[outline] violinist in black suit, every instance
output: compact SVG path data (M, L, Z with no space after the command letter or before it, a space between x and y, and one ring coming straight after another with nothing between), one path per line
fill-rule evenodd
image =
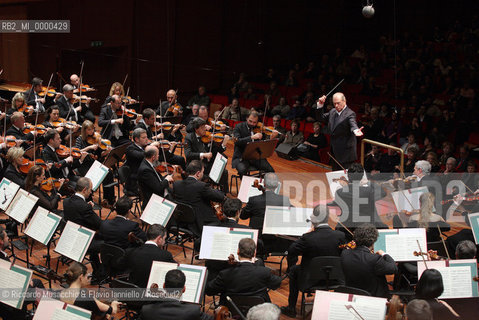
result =
M239 262L235 266L221 271L215 279L207 283L205 293L210 296L220 294L220 304L225 305L227 295L253 295L263 297L266 302L271 301L267 291L268 288L274 290L280 287L281 283L281 278L271 273L270 269L263 266L254 265L254 259L256 247L253 239L245 238L240 240L238 247L238 253Z
M12 125L6 132L6 136L14 136L16 139L25 141L20 146L25 150L29 148L31 143L35 138L33 137L37 135L37 131L32 131L27 134L24 133L25 119L23 113L19 112L14 112L11 117L10 121ZM41 142L41 141L37 139L37 142Z
M281 307L282 313L290 317L296 317L296 311L295 309L297 301L299 289L315 285L307 277L308 269L312 259L319 256L340 256L341 250L338 246L347 242L345 236L344 232L332 230L328 224L329 214L329 210L327 206L319 205L314 208L310 221L313 227L309 232L304 234L290 246L288 252L289 277L290 279L289 288L288 307ZM300 255L302 256L301 265L295 265Z
M181 297L185 290L186 277L182 271L174 268L166 273L163 288L170 298L163 298L153 304L144 305L141 310L140 316L140 320L154 320L158 319L171 320L213 320L212 316L206 314L201 311L199 305L192 304L181 302Z
M204 173L204 168L202 164L199 160L194 160L189 163L186 169L187 178L183 180L175 181L173 185L173 193L174 199L183 203L191 205L195 211L198 230L192 230L200 235L204 224L205 225L217 221L217 218L213 208L211 206L210 202L223 202L225 195L223 192L214 189L204 182L201 181Z
M261 132L253 133L254 128L257 126L259 120L259 116L257 112L251 112L247 119L248 121L237 124L234 129L234 136L236 139L234 152L232 162L232 166L237 169L239 175L242 176L248 172L251 165L264 172L274 172L274 170L267 160L268 159L254 160L243 160L242 157L247 144L250 142L263 139L263 135ZM278 132L273 132L270 139L273 139L277 136Z
M24 92L24 95L26 100L26 104L30 106L34 107L34 111L45 112L46 108L53 104L51 99L46 100L46 97L42 97L38 94L42 92L42 86L43 80L35 76L32 80L32 88Z
M386 279L386 275L395 274L398 270L394 259L386 253L380 250L376 253L371 252L378 237L378 232L374 226L370 224L365 224L358 227L354 232L354 240L357 248L349 250L343 250L341 254L341 262L346 282L346 286L362 289L368 291L373 297L389 297L388 285Z
M181 115L183 111L183 107L177 102L177 95L175 90L171 89L169 90L168 90L166 95L167 99L167 101L163 101L156 111L157 115L165 117L169 117L174 116L174 112L168 109L176 104L179 108L178 115Z
M114 219L106 220L102 221L99 232L105 243L117 246L126 249L133 246L134 243L129 242L128 235L131 232L139 239L143 241L147 241L145 232L140 228L138 223L127 218L128 215L132 206L132 201L129 197L125 196L119 199L115 204L115 210L117 214Z
M144 209L152 195L152 194L156 194L162 197L166 197L169 184L173 182L173 177L170 175L163 177L155 170L155 165L158 161L159 151L156 146L147 146L145 150L145 157L139 167L137 175L139 187L143 195L143 202L142 209Z
M57 106L59 107L60 113L60 117L65 118L63 119L74 121L80 124L83 122L83 117L81 116L82 106L74 106L73 102L73 93L74 87L68 83L63 86L63 94L56 101Z
M346 99L343 93L338 92L333 95L333 103L335 109L325 113L323 108L327 97L325 95L318 99L317 106L319 109L319 115L321 120L328 122L328 129L331 135L330 141L332 152L336 160L341 164L343 168L347 168L353 162L357 159L357 150L356 152L357 143L356 136L363 136L362 128L358 128L356 121L356 113L346 106ZM333 170L338 170L339 166L333 160Z
M71 221L77 224L95 231L99 231L101 224L101 219L93 210L93 201L87 202L87 199L91 196L92 190L92 183L90 179L86 177L82 177L78 179L75 187L76 193L63 201L64 218L67 222ZM93 275L96 280L101 280L103 276L99 256L100 248L103 241L96 237L95 236L88 250L90 257L93 270Z
M98 125L102 128L101 133L102 137L111 141L113 146L116 147L126 143L130 143L129 136L129 131L134 127L126 114L118 116L116 113L124 108L121 104L121 98L117 95L113 95L110 102L104 107L101 110L98 121ZM134 122L136 123L141 120L142 116L140 114Z
M126 192L130 193L134 195L138 193L138 188L137 175L138 169L144 158L145 147L148 145L148 139L146 130L141 128L136 128L132 134L133 143L130 144L126 149L126 162L123 164L129 168L130 174L126 182Z
M135 284L141 288L146 288L153 261L159 261L176 263L171 253L161 248L165 244L167 233L165 228L158 224L152 224L149 228L146 234L147 240L143 245L137 248L129 249L127 250L126 255L120 262L120 267L127 268L131 271L129 275L129 281Z
M194 131L186 134L185 141L186 144L185 153L187 164L193 160L201 160L205 168L205 174L209 174L215 159L217 153L219 152L222 154L226 149L227 143L230 138L228 135L224 135L224 139L219 147L212 141L208 143L204 143L202 140L206 133L206 122L198 117L192 120L191 124L194 130ZM225 168L220 179L219 184L223 187L223 191L228 194L228 172ZM210 152L210 144L214 144L213 145Z

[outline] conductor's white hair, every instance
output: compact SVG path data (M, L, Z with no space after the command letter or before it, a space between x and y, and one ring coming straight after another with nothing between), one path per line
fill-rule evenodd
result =
M281 311L280 311L279 307L271 303L262 303L264 304L257 305L253 307L248 311L247 316L247 320L279 320L280 318Z
M415 163L415 166L422 171L424 175L426 175L430 174L431 170L431 165L428 161L424 160L420 160Z

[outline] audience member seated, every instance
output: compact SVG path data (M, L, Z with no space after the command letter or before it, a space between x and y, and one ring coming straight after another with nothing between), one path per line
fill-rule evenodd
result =
M290 111L290 106L288 105L285 97L281 97L279 100L279 104L273 107L271 111L271 114L272 116L279 115L283 118L286 118L288 115Z
M229 106L225 107L225 109L222 114L221 117L223 119L238 121L245 121L250 111L246 108L241 107L237 98L234 98Z
M198 93L192 97L188 100L188 105L191 106L196 104L198 105L202 105L209 106L210 104L210 98L206 93L206 89L204 86L200 86L198 89Z
M299 121L294 119L291 123L291 130L287 132L286 132L284 141L281 143L293 147L292 153L290 154L294 157L297 157L297 152L296 148L302 143L303 143L304 139L303 133L299 131Z
M319 162L320 160L319 150L323 148L327 147L327 140L325 136L321 131L321 126L320 122L314 122L313 127L314 132L308 136L308 138L301 144L297 147L298 155Z

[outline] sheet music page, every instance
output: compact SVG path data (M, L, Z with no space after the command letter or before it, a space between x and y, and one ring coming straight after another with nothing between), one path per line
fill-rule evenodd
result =
M254 242L257 243L257 239L254 239L254 235L250 232L243 232L239 231L235 232L236 231L230 231L230 240L231 238L230 247L231 253L233 254L236 260L238 260L239 259L237 254L238 246L239 243L241 239L246 238L250 238L256 241ZM227 260L229 255L228 256L223 260Z
M386 314L387 308L387 299L383 298L370 297L355 295L353 299L355 304L354 306L358 313L366 319L376 320L380 320L384 319Z
M90 178L90 179L92 183L92 191L96 191L108 173L109 169L105 166L100 163L99 161L95 160L88 171L85 176L86 177Z
M225 167L227 163L227 158L218 152L216 155L215 159L209 174L210 179L216 183L218 183L220 179Z
M54 250L55 251L61 254L78 262L81 262L88 248L90 240L93 236L94 232L86 228L80 227L80 226L69 221L66 225L57 244ZM82 228L87 232L80 232Z
M218 232L213 234L213 241L214 245L211 252L210 259L217 260L227 260L230 254L235 254L237 250L232 250L231 245L232 247L232 236L228 233L220 233Z
M416 188L408 189L394 192L391 193L393 200L398 212L403 210L410 211L419 209L420 207L419 199L422 194L428 191L427 187L420 187Z
M337 181L332 181L335 179L339 179L344 176L347 180L347 170L339 170L337 171L327 172L325 173L329 186L331 197L334 201L336 191L341 188L342 188L341 184Z
M306 221L312 213L313 209L311 208L300 208L272 206L267 206L265 212L265 216L263 224L263 234L276 234L283 235L300 236L305 233L311 228L310 223Z
M141 217L141 221L142 220L151 225L154 224L159 224L163 226L166 226L173 212L177 205L153 193Z
M27 290L30 279L33 272L27 269L16 266L14 266L10 270L11 263L2 259L0 266L0 288L11 290L10 294L7 298L0 294L0 301L14 308L21 309L23 304L24 296L20 294L25 292ZM13 293L12 289L16 289Z
M81 320L90 319L91 317L91 312L86 312L86 311L82 313L78 312L73 312L65 310L58 308L60 309L55 309L51 318L51 320Z
M393 235L385 235L386 243L386 248L385 252L391 256L395 261L417 261L422 260L422 256L414 256L414 251L420 251L416 241L418 240L421 246L422 252L427 252L427 242L424 234L423 236L419 235L401 234L397 234Z
M328 320L357 320L358 318L355 311L365 320L383 320L385 316L386 309L386 305L385 300L382 305L378 304L372 304L365 300L360 302L351 302L343 300L332 300L329 307L329 313ZM352 306L354 310L348 310L347 306Z
M14 197L20 187L20 186L16 184L5 178L4 177L0 183L0 209L4 211L5 211L10 204Z
M49 242L59 223L61 219L61 217L50 212L42 207L38 207L35 213L27 227L24 233L37 241L45 245Z
M203 287L203 283L205 278L206 267L198 266L187 265L181 264L178 269L183 271L185 275L186 279L185 285L186 289L182 296L181 300L194 303L201 303L201 291Z
M170 270L177 269L178 265L175 263L163 262L157 261L153 261L152 267L150 273L148 281L147 288L151 288L152 285L156 283L157 284L159 288L163 288L166 273Z
M472 213L467 215L471 226L471 230L472 230L476 245L479 244L479 213Z
M436 268L441 274L443 279L444 291L442 295L438 298L444 299L449 298L463 298L472 297L472 277L470 268L466 266L462 266L460 267L450 267Z
M23 189L19 189L16 195L12 201L6 212L6 214L20 223L24 223L30 213L38 200L38 198L32 194L30 194Z

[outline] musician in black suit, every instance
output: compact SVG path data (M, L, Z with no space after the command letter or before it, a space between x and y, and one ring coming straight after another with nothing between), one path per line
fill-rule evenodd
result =
M98 121L98 125L102 128L101 133L102 137L111 141L113 146L116 147L126 143L130 143L129 136L129 131L134 127L126 114L117 116L117 111L122 109L121 100L118 95L113 95L110 102L104 107L101 110ZM142 116L138 114L138 116L134 122L136 123L141 120Z
M253 129L257 126L259 120L259 116L257 112L251 112L247 119L248 121L237 124L234 129L234 136L236 139L232 163L232 167L237 169L239 175L242 176L248 172L251 165L264 172L274 172L274 170L267 160L268 159L254 160L242 160L244 150L249 142L255 141L263 139L263 136L261 132L253 133ZM274 139L277 135L277 132L273 132L270 139Z
M60 117L65 118L63 119L74 121L81 124L84 120L81 114L83 106L74 106L73 101L72 103L73 97L73 93L74 87L68 83L63 86L63 94L56 101L57 106L59 107L60 113Z
M339 218L342 224L347 228L354 231L354 228L365 222L366 218L368 223L372 223L378 228L389 228L381 220L377 213L375 202L380 199L386 196L386 192L379 186L370 181L367 185L360 183L364 175L364 167L359 163L353 163L348 167L347 180L338 180L342 187L336 191L334 202L330 204L340 206L342 214ZM337 226L341 231L346 232L343 226ZM349 232L347 235L351 240Z
M338 92L333 95L333 104L335 109L325 113L323 107L327 97L323 95L318 101L317 104L319 111L320 120L327 121L330 135L331 150L336 160L341 164L343 168L347 168L353 162L357 159L357 153L356 149L357 143L356 136L363 136L362 128L358 128L356 121L356 113L346 106L346 99L343 93ZM340 168L338 164L333 160L333 170L339 170Z
M46 97L42 97L38 94L42 91L42 86L43 80L39 78L35 77L32 80L32 88L24 92L24 95L26 100L26 104L33 107L35 111L41 112L45 112L46 108L53 104L51 99L46 99Z
M191 205L195 211L198 230L192 226L193 230L192 231L200 235L204 224L205 225L217 221L217 218L211 205L210 202L223 202L225 195L223 192L213 189L207 184L201 181L204 173L204 168L202 164L199 160L194 160L189 163L186 169L187 178L183 180L175 181L173 185L173 193L174 199L183 203Z
M227 143L231 137L226 134L220 146L218 146L212 141L209 143L204 143L201 139L206 133L206 122L198 117L192 120L191 124L194 130L194 131L186 134L185 141L186 145L185 150L185 154L187 162L188 163L193 160L202 160L205 170L205 174L209 174L215 159L217 153L220 152L222 155L226 149ZM225 167L219 182L225 193L228 193L228 172ZM211 151L209 150L211 145Z
M174 114L172 111L168 111L169 108L175 105L175 104L179 106L179 114L180 116L183 111L183 107L177 102L177 95L175 90L172 89L168 90L166 95L167 99L167 101L163 101L159 107L157 108L156 112L159 116L168 117L174 116Z
M381 250L375 253L371 252L378 237L378 232L374 226L370 224L365 224L358 227L354 232L354 240L357 248L349 250L343 250L341 254L341 262L346 282L346 286L353 287L365 290L375 297L389 297L386 275L395 274L398 270L394 259Z
M140 228L137 222L129 220L127 217L132 206L132 200L124 195L115 203L115 210L117 214L114 219L106 220L102 221L99 232L105 243L117 246L126 249L133 246L135 244L130 242L129 243L128 234L132 232L137 238L143 241L147 241L145 232Z
M244 220L249 219L249 228L257 229L262 232L266 206L280 206L289 207L291 206L289 198L275 193L275 191L279 185L278 177L273 173L267 173L264 178L264 186L265 192L262 194L248 198L248 202L241 212L240 218Z
M163 133L162 135L161 130L155 130L155 125L156 121L155 116L155 111L150 108L147 108L143 110L142 114L142 118L137 124L135 128L140 128L145 129L149 140L161 140L165 138Z
M66 198L63 202L64 218L67 222L70 221L94 231L99 231L101 224L101 219L93 210L93 201L87 202L87 199L91 196L92 190L92 183L90 179L86 177L82 177L78 179L75 188L76 192L73 196ZM93 277L98 281L104 277L103 273L98 255L100 251L100 247L103 242L99 237L94 237L87 252L90 254L90 258L93 270Z
M126 193L130 193L134 195L138 193L138 189L137 176L138 169L144 158L144 154L145 148L148 143L148 139L146 130L141 128L136 128L132 134L133 143L130 144L126 149L126 162L123 164L129 168L130 174L126 182Z
M27 141L32 142L35 135L37 135L36 131L33 131L27 134L26 135L23 131L25 124L25 119L23 113L19 112L14 112L10 119L12 125L6 132L6 136L14 136L16 139L25 141L21 145L22 148L26 150L30 145ZM41 142L41 141L37 139L37 142Z
M239 262L233 267L221 271L215 279L207 283L205 293L210 296L220 294L220 304L224 305L226 302L226 295L254 295L263 297L267 303L271 301L266 289L276 289L280 287L281 283L281 278L272 274L270 269L263 266L258 266L253 263L256 247L253 239L245 238L240 240L237 251Z
M308 277L308 269L312 259L319 256L339 256L341 252L339 245L344 244L346 240L344 232L332 230L328 224L329 214L328 206L318 205L314 209L310 219L312 226L312 230L304 234L290 246L288 252L289 277L290 279L289 288L288 307L281 307L282 313L290 317L296 317L296 311L295 309L297 301L299 289L314 285ZM295 265L300 255L302 256L301 265Z
M161 298L157 303L144 305L141 310L140 316L139 320L154 320L158 319L171 320L200 320L213 319L211 316L201 312L199 305L184 303L180 301L182 295L186 289L185 284L186 278L183 272L177 269L173 269L166 273L163 288L168 297L169 298Z
M165 228L158 224L154 224L149 227L146 235L147 241L140 247L127 250L126 256L120 260L120 267L126 268L130 269L129 281L135 284L141 288L145 288L147 285L153 261L159 261L176 263L171 253L161 248L165 243L167 234Z
M169 186L169 183L173 183L173 177L170 175L163 177L155 170L155 164L158 160L159 152L158 148L155 146L147 146L145 150L145 157L140 165L137 175L138 183L143 196L143 202L142 207L143 211L152 195L152 194L156 194L162 197L167 196L166 192Z

